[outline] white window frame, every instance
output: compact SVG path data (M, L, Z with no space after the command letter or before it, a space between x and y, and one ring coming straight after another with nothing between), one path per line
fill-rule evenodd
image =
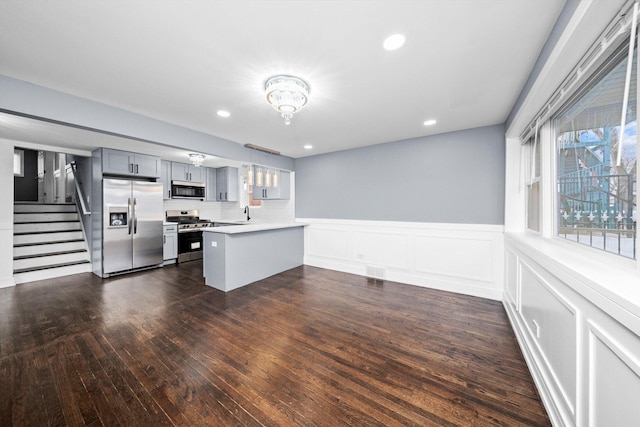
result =
M536 234L541 234L543 222L542 219L543 214L542 205L542 142L540 139L540 129L524 144L526 161L524 163L524 174L525 178L524 183L526 192L525 199L525 214L526 212L525 226L527 231ZM529 206L530 199L529 198L532 186L537 184L538 191L538 200L537 213L538 229L529 228L529 215L530 211ZM536 160L536 149L541 154ZM534 173L537 165L538 173Z

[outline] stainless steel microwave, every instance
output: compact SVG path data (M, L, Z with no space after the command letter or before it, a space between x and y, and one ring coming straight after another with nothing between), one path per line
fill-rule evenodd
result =
M205 185L202 183L198 183L182 181L177 181L173 180L172 183L172 192L171 197L174 198L203 199L205 198Z

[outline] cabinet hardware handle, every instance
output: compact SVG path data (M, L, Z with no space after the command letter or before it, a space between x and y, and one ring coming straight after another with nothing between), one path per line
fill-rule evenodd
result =
M163 244L166 244L166 235L163 235Z
M139 165L137 164L135 164L135 173L138 174L139 172Z

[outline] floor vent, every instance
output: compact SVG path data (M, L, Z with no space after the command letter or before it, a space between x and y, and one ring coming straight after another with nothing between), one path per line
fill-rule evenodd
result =
M379 280L385 280L386 272L385 268L381 267L366 266L366 277L367 277Z

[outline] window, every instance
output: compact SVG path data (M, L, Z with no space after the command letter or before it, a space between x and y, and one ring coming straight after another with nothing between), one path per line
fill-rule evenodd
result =
M540 147L539 134L537 131L534 136L529 139L525 145L527 160L525 170L526 177L525 181L527 194L526 198L527 210L527 229L539 232L540 228Z
M637 67L636 52L632 58L632 69L624 129L621 129L623 100L627 75L628 45L618 50L574 98L553 120L557 151L556 165L557 177L557 236L632 259L637 257L636 239L637 227L637 96L636 73Z
M14 149L13 166L13 172L15 177L24 177L24 150Z

